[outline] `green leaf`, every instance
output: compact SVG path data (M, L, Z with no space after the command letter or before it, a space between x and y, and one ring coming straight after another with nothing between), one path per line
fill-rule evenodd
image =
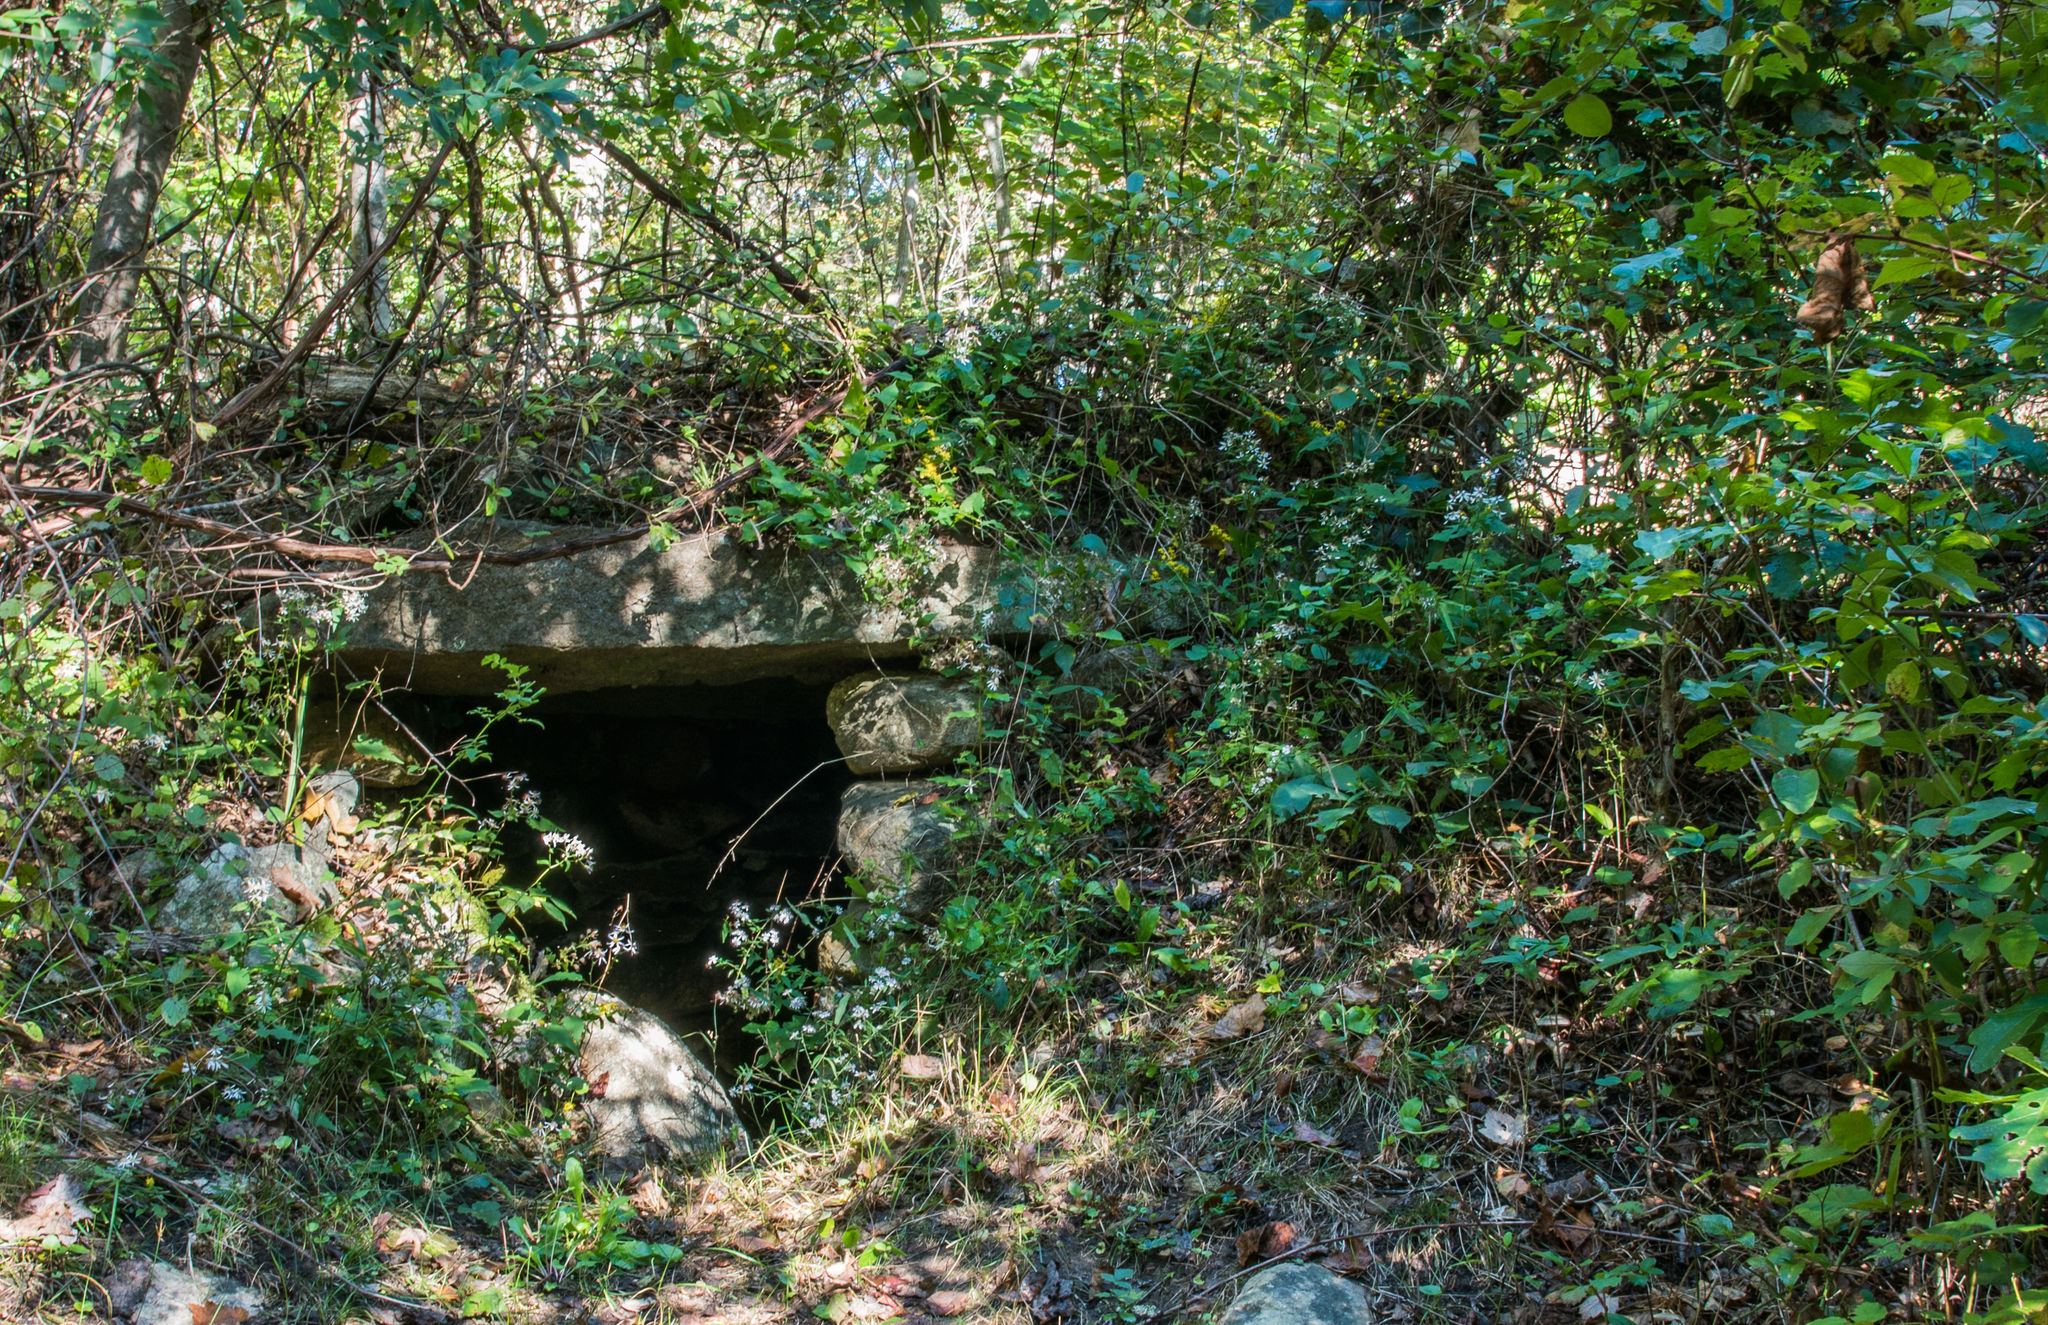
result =
M1690 527L1661 528L1640 531L1633 540L1636 547L1654 560L1663 561L1696 539L1703 530Z
M1367 817L1374 822L1398 831L1412 823L1412 816L1404 810L1395 806L1382 804L1369 807L1367 811Z
M1936 167L1931 163L1908 153L1892 153L1882 157L1878 164L1890 176L1909 187L1926 187L1934 183L1937 176Z
M1599 97L1590 93L1582 93L1566 106L1563 119L1567 127L1582 137L1595 138L1607 135L1612 130L1612 115L1606 103Z
M1319 777L1304 777L1291 780L1274 788L1268 800L1273 814L1282 819L1290 818L1302 812L1320 795L1328 795L1331 791L1329 784Z
M160 486L171 478L173 470L170 462L161 456L148 456L143 459L138 467L141 480L148 486Z
M1933 268L1933 260L1927 256L1915 254L1887 260L1879 273L1870 283L1876 289L1916 279Z
M174 996L164 999L159 1008L159 1014L166 1025L172 1027L182 1026L188 1021L190 1008L188 1001L181 997Z
M1802 815L1812 808L1818 798L1820 779L1817 771L1810 768L1784 768L1775 773L1771 780L1772 791L1789 812Z
M1752 752L1743 746L1735 745L1711 751L1696 761L1696 766L1707 772L1728 772L1748 766L1753 760Z
M1831 905L1808 910L1790 927L1784 938L1784 946L1793 948L1803 947L1819 937L1826 926L1841 909L1840 905Z

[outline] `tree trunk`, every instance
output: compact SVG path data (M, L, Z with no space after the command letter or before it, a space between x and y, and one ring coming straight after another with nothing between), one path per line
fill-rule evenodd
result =
M466 172L466 201L468 233L463 249L465 266L463 329L457 345L465 352L472 351L481 334L481 304L485 274L483 262L484 222L484 187L479 157L473 140L459 138L458 146L464 157Z
M161 7L167 21L157 40L149 69L140 82L117 142L107 186L100 200L88 256L86 279L76 306L76 326L69 357L74 370L118 358L139 285L142 257L151 237L155 211L181 127L205 39L208 18L203 0L163 0Z
M388 230L389 177L385 161L381 90L372 71L359 71L354 78L345 128L346 146L350 154L351 270L359 273L384 241ZM389 338L395 323L387 264L379 258L363 284L356 308L357 330L377 341Z
M905 162L906 173L900 196L900 211L896 241L894 283L886 304L892 308L902 308L914 286L921 291L921 282L917 279L915 243L915 224L918 207L917 173L914 163Z
M995 202L994 217L990 245L996 264L999 284L1007 285L1010 277L1008 243L1011 224L1011 192L1003 136L1003 122L1000 115L983 116L982 124Z

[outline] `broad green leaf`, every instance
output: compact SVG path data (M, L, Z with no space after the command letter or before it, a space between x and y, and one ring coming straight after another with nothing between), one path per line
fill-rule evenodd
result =
M1412 817L1407 811L1395 806L1382 804L1369 807L1367 811L1367 817L1374 822L1396 830L1404 829L1412 821Z
M1802 815L1812 808L1817 799L1820 787L1819 773L1810 768L1783 768L1773 774L1771 781L1773 792L1789 812Z
M1575 133L1583 137L1594 138L1604 136L1612 130L1612 114L1603 99L1591 93L1582 93L1566 106L1564 113L1564 123Z

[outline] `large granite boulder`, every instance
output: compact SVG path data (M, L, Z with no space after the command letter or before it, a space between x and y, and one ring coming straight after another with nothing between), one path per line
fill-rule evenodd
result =
M941 788L931 781L863 781L850 784L843 793L837 831L838 848L848 863L868 878L872 902L894 908L911 919L926 919L944 902L953 852L953 830L937 807Z
M613 1161L628 1165L663 1156L684 1160L701 1156L732 1140L745 1145L745 1133L726 1092L707 1065L654 1014L608 1000L591 999L581 1010L594 1017L581 1046L581 1071L592 1090L584 1109L595 1151Z
M358 676L378 673L421 693L494 693L505 682L481 660L492 653L533 669L529 678L553 694L613 687L729 682L777 675L824 682L859 667L910 659L912 638L975 637L1028 630L1035 599L1023 576L991 549L942 544L935 564L888 602L872 602L841 556L801 548L760 550L725 532L679 537L658 548L646 537L515 566L477 565L473 574L407 574L371 590L362 615L351 623L339 658ZM535 545L565 532L534 530Z
M1218 1325L1370 1325L1372 1314L1362 1289L1321 1266L1302 1262L1288 1262L1272 1266L1251 1277L1222 1317Z
M983 732L982 697L977 685L926 673L862 673L838 683L827 697L826 716L850 772L863 776L920 772L940 767L981 742Z

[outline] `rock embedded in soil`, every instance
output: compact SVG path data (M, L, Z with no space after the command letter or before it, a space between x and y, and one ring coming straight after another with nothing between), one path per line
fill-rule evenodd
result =
M226 934L243 928L247 914L236 909L247 901L287 922L306 919L340 900L328 854L336 839L354 833L358 825L353 812L362 794L359 779L348 771L331 771L314 776L306 783L301 821L303 845L287 842L252 848L224 842L174 885L174 892L153 918L154 926L169 933L196 937Z
M952 854L952 829L937 808L939 785L929 781L894 782L866 781L850 784L843 793L837 834L838 846L847 863L868 877L873 902L893 907L911 919L926 919L944 901Z
M837 921L820 937L817 950L817 965L820 973L832 979L849 980L864 978L874 967L873 955L861 940L861 935L867 932L873 909L867 902L857 900L850 903Z
M679 1160L701 1157L731 1140L745 1145L745 1134L729 1098L709 1067L654 1014L593 996L580 1014L594 1017L581 1048L581 1072L593 1089L584 1108L594 1149L611 1161L628 1166L665 1155Z
M175 883L173 895L159 909L152 922L156 929L192 937L226 934L244 928L247 916L236 909L248 901L288 922L322 909L339 898L327 859L313 848L284 843L254 848L226 842L215 848L194 870Z
M1305 1262L1288 1262L1270 1267L1251 1277L1221 1319L1220 1325L1369 1325L1373 1318L1363 1290L1323 1267Z
M982 694L971 682L922 673L899 672L854 675L836 685L827 698L826 717L849 770L860 776L922 772L946 765L982 740Z
M223 1276L199 1270L189 1270L165 1261L145 1263L124 1262L120 1269L118 1292L131 1303L124 1316L134 1325L192 1325L196 1319L206 1319L205 1306L211 1302L217 1319L228 1309L239 1309L251 1325L259 1324L267 1300L261 1292ZM123 1301L117 1298L113 1304L117 1318L123 1315Z

